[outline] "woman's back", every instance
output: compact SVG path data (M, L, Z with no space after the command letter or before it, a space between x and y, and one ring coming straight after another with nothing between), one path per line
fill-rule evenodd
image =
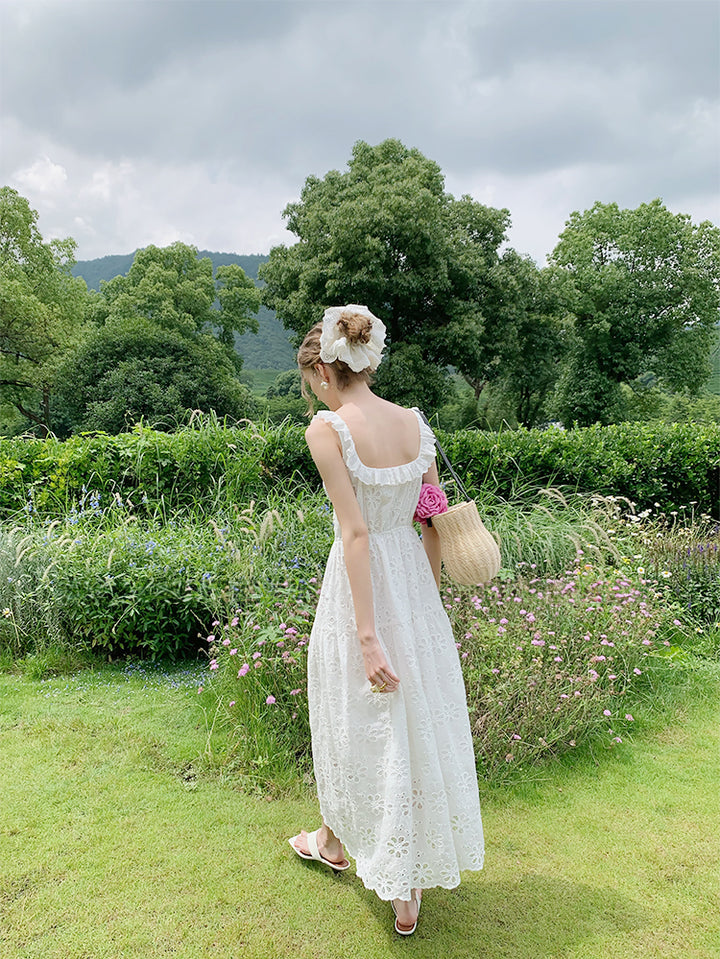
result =
M341 413L348 410L346 405L335 412L325 410L317 414L316 418L324 421L335 433L344 464L353 487L356 501L368 532L375 533L402 529L412 532L412 521L424 475L434 462L434 437L429 427L421 421L418 411L405 409L386 404L390 409L385 420L377 420L373 410L367 417L357 408L352 409L349 419L366 442L364 452L360 452L351 427ZM340 527L336 518L336 535L340 535Z
M367 399L362 403L350 402L341 406L336 412L349 428L360 461L368 467L381 469L410 463L417 459L420 451L420 435L418 419L415 412L396 405L369 393Z

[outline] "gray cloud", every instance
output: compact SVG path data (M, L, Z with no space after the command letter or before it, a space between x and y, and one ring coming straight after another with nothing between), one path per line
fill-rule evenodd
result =
M569 212L603 198L634 206L657 195L718 215L718 7L703 0L583 0L488 0L484 2L297 2L205 0L186 2L13 2L0 3L4 143L1 161L3 178L23 188L54 229L77 236L83 256L114 252L175 232L204 246L256 243L245 251L265 249L283 235L280 209L297 195L306 176L344 167L356 139L376 142L393 135L438 161L456 192L495 197L494 205L509 206L516 224L528 224L514 244L540 258L551 246ZM234 235L225 221L230 209L239 222ZM516 211L513 202L535 207Z

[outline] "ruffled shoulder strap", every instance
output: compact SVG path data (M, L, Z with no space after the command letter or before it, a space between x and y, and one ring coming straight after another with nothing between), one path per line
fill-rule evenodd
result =
M388 467L370 467L360 461L350 429L340 415L330 410L319 411L315 416L323 420L333 427L339 436L344 463L351 475L368 484L390 484L407 482L423 475L434 461L435 455L435 443L433 431L424 423L418 409L412 408L418 420L420 435L420 448L418 456L409 463Z
M418 458L423 464L423 473L425 473L435 459L435 438L433 430L425 421L419 409L413 406L413 412L415 413L418 420L420 432L420 450Z

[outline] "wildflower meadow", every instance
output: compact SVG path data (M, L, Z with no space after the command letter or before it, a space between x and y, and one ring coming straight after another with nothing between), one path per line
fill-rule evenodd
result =
M87 484L61 503L31 485L22 507L10 511L0 527L0 664L42 675L101 660L195 661L201 668L196 703L208 731L206 756L215 764L264 789L311 781L306 675L307 648L332 532L331 509L314 479L283 465L283 483L276 482L279 445L293 445L282 427L277 435L252 433L252 449L262 449L263 462L244 452L242 478L229 487L216 475L213 494L193 499L179 478L175 500L170 475L163 474L163 488L148 475L117 488ZM638 507L626 497L556 488L534 488L518 479L505 499L489 484L475 489L480 509L502 546L503 568L493 584L462 590L443 578L442 591L464 673L480 776L492 781L531 776L545 760L582 750L615 750L627 743L647 710L682 673L717 657L720 646L720 527L696 502ZM216 425L207 438L184 437L182 451L208 447L215 469L225 462ZM150 437L141 431L142 449L150 449Z

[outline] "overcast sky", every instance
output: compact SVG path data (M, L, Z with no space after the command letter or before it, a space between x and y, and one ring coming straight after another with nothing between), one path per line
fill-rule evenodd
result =
M15 187L38 211L42 236L74 236L79 260L180 240L204 249L253 254L294 238L284 230L283 207L297 198L306 177L345 168L355 140L377 143L392 136L438 162L449 192L511 211L510 244L542 265L571 211L587 209L597 200L633 207L659 196L674 211L720 224L720 5L714 0L380 0L371 3L352 0L0 0L1 182Z

